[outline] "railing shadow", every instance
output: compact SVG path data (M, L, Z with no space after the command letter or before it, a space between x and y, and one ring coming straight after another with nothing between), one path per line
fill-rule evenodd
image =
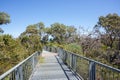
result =
M57 56L55 56L58 62L65 74L68 80L72 79L70 78L72 77L76 79L74 80L81 80L80 77L75 74L72 70L68 68L68 66L64 64L62 60Z

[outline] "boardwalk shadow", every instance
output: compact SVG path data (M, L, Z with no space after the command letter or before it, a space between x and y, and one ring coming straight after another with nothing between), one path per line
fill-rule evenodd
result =
M66 66L68 65L65 65L61 59L59 58L61 57L55 56L55 58L56 58L58 62L65 74L68 79L69 80L81 80L83 79L79 79L81 78L79 77L71 70Z

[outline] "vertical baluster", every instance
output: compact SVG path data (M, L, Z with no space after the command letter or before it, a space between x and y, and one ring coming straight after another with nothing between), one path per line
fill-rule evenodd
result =
M15 80L19 80L19 67L15 69Z
M70 68L72 68L72 54L70 54Z
M32 68L34 71L35 63L35 56L33 56L32 59Z
M15 80L15 69L13 72L13 80Z
M75 74L77 70L77 56L75 56Z
M58 49L60 58L62 59L61 49L60 48Z
M95 71L96 73L95 64L94 62L89 62L89 80L95 80Z
M26 69L27 66L25 61L24 70L24 80L26 80L26 75L27 73L26 71L27 67Z
M66 52L67 51L63 51L64 55L64 57L63 62L66 63L66 57L67 59Z
M73 56L75 55L71 54L71 68L73 71L74 67L74 58L73 60L74 57Z
M15 80L15 70L11 73L11 77L10 80Z
M25 68L24 66L25 70L24 69L25 72L24 74L25 76L24 80L26 80L27 76L27 62L25 62Z
M76 71L76 56L74 54L73 59L73 69L75 73Z
M62 59L64 62L64 53L62 49L61 48Z
M25 76L26 74L26 79L24 80L27 80L28 76L28 71L29 73L28 69L29 71L28 67L29 63L29 59L26 64L26 72Z
M22 68L23 80L24 80L25 76L25 62L22 66Z
M68 53L69 52L65 51L66 56L65 63L66 64L68 64Z
M71 54L69 54L69 66L71 69Z
M62 51L63 55L63 61L65 61L65 55L64 51Z
M23 80L23 66L22 64L19 68L19 69L20 75L19 73L20 80Z
M63 53L61 48L59 48L59 53L61 57L62 60L63 58Z

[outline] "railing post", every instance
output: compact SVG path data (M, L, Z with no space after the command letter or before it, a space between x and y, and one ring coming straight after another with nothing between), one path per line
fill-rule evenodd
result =
M89 64L89 80L95 80L95 75L96 71L95 62L90 61Z
M74 55L73 58L73 68L75 73L76 71L77 65L76 64L77 58L76 60L77 56Z
M74 66L74 60L73 56L75 55L71 54L71 67L73 70Z
M70 54L70 68L72 68L72 54Z
M63 56L61 57L64 62L64 54L63 49L61 49L61 53L59 53Z
M58 49L58 54L61 59L63 59L63 53L61 48Z
M20 79L18 80L23 80L23 67L22 64L19 68L19 77ZM17 80L17 79L16 78L16 80Z
M22 75L22 73L21 66L17 68L14 70L15 78L15 80L23 80Z
M63 58L63 62L66 63L66 60L67 56L65 51L63 51L64 57Z
M20 79L19 74L20 76L19 68L16 68L15 71L15 79L18 80Z
M33 56L32 59L32 65L34 71L35 61L34 60L35 56Z

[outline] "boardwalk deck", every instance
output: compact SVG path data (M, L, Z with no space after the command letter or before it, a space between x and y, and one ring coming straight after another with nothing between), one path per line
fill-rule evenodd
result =
M68 68L57 55L56 53L46 52L48 51L43 51L42 55L44 58L44 62L43 63L39 63L35 69L35 70L31 76L29 80L82 80L80 79L78 78L80 77L75 76L73 72L72 73L70 69L68 69Z

